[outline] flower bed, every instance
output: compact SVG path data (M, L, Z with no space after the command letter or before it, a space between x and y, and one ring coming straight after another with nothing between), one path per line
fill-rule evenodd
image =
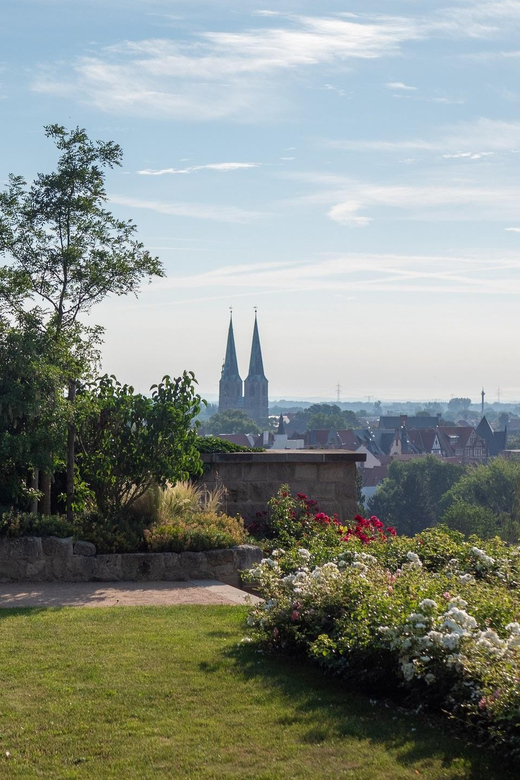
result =
M466 542L461 534L441 528L428 529L414 538L396 537L377 526L374 518L359 525L367 540L354 533L338 533L325 561L324 531L318 530L314 536L300 529L300 539L286 548L278 547L251 573L266 601L252 610L247 621L255 638L271 650L310 657L322 666L383 694L404 696L410 704L426 705L444 712L516 758L520 756L520 604L518 589L520 578L520 547L509 547L498 540L483 542L474 538ZM300 540L305 533L311 542L306 548Z

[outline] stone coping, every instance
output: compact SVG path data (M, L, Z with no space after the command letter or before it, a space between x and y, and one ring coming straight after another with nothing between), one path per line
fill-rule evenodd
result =
M204 463L256 463L333 463L366 462L366 454L345 450L314 450L310 449L302 450L276 450L272 449L264 452L201 453L201 457Z

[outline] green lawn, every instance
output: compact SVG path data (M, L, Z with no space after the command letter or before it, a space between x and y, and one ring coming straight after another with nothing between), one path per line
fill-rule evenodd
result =
M324 678L318 670L258 654L251 645L238 645L243 634L244 609L237 607L198 607L22 610L0 610L0 779L5 780L41 778L88 778L94 780L121 780L174 778L258 780L300 778L353 778L357 780L391 780L399 778L457 778L497 780L518 776L497 771L497 760L426 725L419 717L400 714L350 692L336 680Z

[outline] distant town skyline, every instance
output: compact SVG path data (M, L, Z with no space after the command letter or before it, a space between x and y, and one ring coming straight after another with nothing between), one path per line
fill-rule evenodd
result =
M478 398L483 385L491 403L499 393L504 403L520 400L518 297L520 293L520 86L520 0L395 0L322 1L295 0L264 6L250 0L74 0L3 0L0 30L0 186L11 171L29 179L56 166L55 148L42 134L45 123L85 127L90 137L121 143L125 167L107 173L108 207L121 217L135 220L143 244L163 260L168 276L144 288L139 298L111 299L93 310L89 321L106 327L102 369L144 392L164 375L194 370L202 396L216 397L225 348L229 306L233 306L239 361L247 360L253 309L256 304L270 398L334 399L340 383L343 400L371 397L375 400Z

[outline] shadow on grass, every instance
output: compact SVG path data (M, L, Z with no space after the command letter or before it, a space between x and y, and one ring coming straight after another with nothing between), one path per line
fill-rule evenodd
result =
M500 759L502 770L497 769L498 757L470 743L466 734L449 733L449 722L412 711L408 711L394 703L383 700L370 699L343 680L331 677L302 657L293 658L264 655L255 644L242 644L226 652L236 663L236 674L246 679L261 678L266 688L273 689L290 703L295 714L280 718L279 726L301 725L305 729L301 741L306 744L324 743L332 739L353 738L379 744L392 752L398 762L407 767L434 759L445 768L468 780L517 780L519 773L518 769ZM464 774L459 774L464 766Z

